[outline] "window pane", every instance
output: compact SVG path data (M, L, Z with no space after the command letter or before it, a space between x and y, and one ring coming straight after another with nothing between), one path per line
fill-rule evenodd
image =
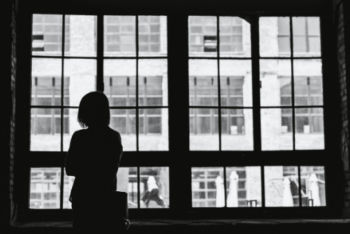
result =
M167 151L169 148L169 140L168 129L169 125L168 120L168 108L157 109L151 108L153 109L139 109L139 150L146 151Z
M124 152L125 151L136 151L136 113L135 109L111 109L110 112L111 117L109 126L113 129L117 131L121 134L121 138Z
M137 168L135 167L120 167L117 174L117 191L127 192L128 196L128 207L129 209L138 208L138 184L137 179L138 181L137 172Z
M326 206L326 201L325 180L325 176L324 167L322 166L301 166L301 180L302 206L314 207L319 206Z
M37 58L32 58L32 76L31 103L32 105L55 106L61 105L61 84L62 80L61 65L61 59L53 59L43 58L45 59ZM65 79L64 89L66 93L68 91L69 83L67 79Z
M189 56L217 56L217 21L216 17L212 16L189 16L188 22L189 26L188 25L189 31Z
M253 150L253 123L252 125L253 118L251 109L221 109L221 116L222 150Z
M65 95L64 104L66 106L78 106L83 96L92 91L96 91L96 60L78 59L65 59L64 64L65 65L64 70L64 76L69 78L70 85L69 88L69 100Z
M294 56L300 56L298 57L307 56L320 56L321 54L320 43L321 45L320 32L320 21L319 17L293 17L293 24Z
M218 122L218 109L210 109L208 108L204 109L200 109L190 108L190 114L189 118L190 122L190 150L219 150Z
M296 134L295 138L296 142L296 149L324 149L324 127L323 108L296 108L295 111L295 130Z
M63 151L68 151L70 144L71 138L75 131L81 130L82 128L77 120L78 112L78 108L65 108L64 111L64 119L63 124L65 131L63 135Z
M243 19L239 17L220 17L219 21L220 27L220 57L234 56L243 57L251 57L250 29L250 24Z
M60 209L60 194L61 172L61 168L31 168L30 173L31 173L30 180L30 190L29 209Z
M291 79L291 60L260 60L260 79L261 83L260 96L261 106L291 106L291 89L290 85Z
M61 110L57 108L31 108L31 127L30 150L33 151L61 151L61 136L60 138L61 130Z
M104 60L104 91L109 99L109 106L136 106L136 60Z
M64 185L63 189L64 193L63 198L63 209L70 209L72 208L72 204L69 200L71 192L71 190L73 186L75 178L74 176L68 176L66 173L65 168L64 171Z
M260 167L226 167L226 185L227 207L261 207L262 202L261 201L261 172Z
M251 60L220 60L220 78L221 102L221 106L252 106L252 93L251 64Z
M260 54L260 56L265 57L291 57L290 50L290 22L289 17L260 17L259 20Z
M139 16L138 23L139 21L139 56L167 56L167 16Z
M264 166L265 182L265 201L266 207L299 207L299 190L298 185L299 187L298 176L298 167L294 166Z
M32 55L58 56L62 55L62 15L53 15L33 14L32 41Z
M322 73L322 64L321 60L316 59L308 60L294 60L294 83L295 101L295 105L323 105L323 96Z
M292 109L282 108L284 109L261 109L261 132L262 150L293 150L293 126L292 113Z
M208 167L204 168L192 168L192 207L225 207L225 198L223 168L221 167Z
M139 86L139 106L168 106L168 79L167 64L167 60L139 60L139 78L138 82Z
M104 16L104 56L136 56L136 16Z
M140 184L141 204L141 208L169 208L169 167L140 167Z
M65 21L69 23L69 27L65 27L65 36L66 40L65 45L65 55L68 56L96 56L96 41L97 29L96 31L97 23L97 16L87 16L69 15L65 15Z
M218 92L217 75L218 77L217 61L211 60L189 60L189 84L190 92L189 90L190 98L190 105L199 106L218 106Z

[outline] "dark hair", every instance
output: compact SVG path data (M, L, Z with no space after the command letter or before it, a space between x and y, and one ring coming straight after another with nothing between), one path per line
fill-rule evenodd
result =
M109 103L108 99L105 94L101 92L95 91L97 92L91 92L85 95L80 102L77 119L79 123L83 128L88 127L100 125L109 125L110 121L110 116Z

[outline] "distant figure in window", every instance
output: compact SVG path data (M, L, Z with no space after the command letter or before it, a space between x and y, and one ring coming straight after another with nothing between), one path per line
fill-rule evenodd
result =
M156 183L156 181L154 177L153 176L149 176L147 183L147 189L144 193L141 200L143 201L147 208L148 208L150 201L154 201L160 206L164 208L165 206L164 200L162 196L159 193L159 189Z
M124 222L117 220L111 220L112 207L106 198L111 190L116 190L116 176L121 159L123 149L120 134L108 126L110 122L110 116L109 103L107 98L102 92L90 92L82 98L79 106L78 115L78 121L84 129L75 132L72 137L69 150L66 159L66 174L70 176L76 176L69 199L72 203L73 215L73 228L76 233L116 233L116 229L121 230Z

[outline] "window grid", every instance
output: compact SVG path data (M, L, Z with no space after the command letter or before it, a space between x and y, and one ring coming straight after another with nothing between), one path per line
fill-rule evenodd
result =
M262 177L262 183L264 183L264 168L262 165L262 171L261 169ZM294 58L293 55L293 42L291 42L291 43L292 51L291 49L292 56L291 54L292 62ZM62 77L64 73L64 62L62 58ZM292 74L292 89L294 89L294 74ZM62 208L63 201L62 203L63 197L63 189L61 189L62 193L61 194L61 208ZM301 184L300 182L301 178L300 173L300 166L298 166L299 170L299 184ZM295 114L293 110L293 123L295 123ZM63 126L63 118L61 117L61 126ZM294 103L293 103L292 107L294 111L296 107L294 105ZM61 107L62 110L60 115L63 116L63 107ZM62 88L64 83L63 79L61 79L62 84ZM219 64L219 59L222 59L218 56L220 58L217 58L218 62L218 66ZM61 95L62 101L63 104L63 94ZM64 48L64 41L62 44L62 48ZM294 92L293 90L292 92L292 96L294 96ZM292 98L292 102L294 102L294 97ZM293 136L295 137L295 133L293 131ZM295 144L295 143L295 139L293 140L293 144ZM61 146L61 152L63 148L63 146L62 145ZM262 186L262 191L264 190L264 186ZM63 135L61 133L61 137L62 139L63 137ZM292 41L293 36L291 36L291 41ZM219 107L220 105L220 98L219 99ZM62 37L64 38L64 33L63 33ZM63 53L62 57L64 57L64 51ZM293 64L292 66L292 73L293 71ZM221 134L219 134L220 139L221 138ZM61 138L61 141L61 145L62 143L63 141ZM300 185L299 187L299 191L301 189ZM136 89L138 89L138 86L138 85L135 86L137 87ZM219 40L221 39L218 39L218 43L219 45ZM303 59L308 59L304 57L303 57ZM220 69L218 69L218 72L220 72ZM140 199L138 199L138 202L140 202ZM265 199L261 200L264 202ZM221 97L220 93L219 95L219 97ZM291 22L292 25L292 20L290 20ZM294 146L293 148L295 149L295 145ZM62 179L61 179L62 182L64 180ZM298 203L301 205L301 202ZM218 25L219 23L219 19L218 21ZM217 53L219 54L219 50ZM62 91L63 92L64 92L63 88ZM135 126L139 126L138 124ZM263 195L264 197L264 193L263 191ZM62 177L63 178L63 175L61 175ZM65 25L64 22L63 25ZM135 34L138 35L138 34L139 33ZM217 76L220 77L220 76L221 75ZM297 106L298 108L300 107L298 106ZM222 127L218 128L221 129L221 128ZM138 179L139 181L141 180L139 179ZM64 16L63 19L65 18ZM36 56L31 56L34 57ZM138 78L138 73L137 76ZM292 130L295 131L294 129ZM221 147L221 142L220 145ZM138 175L140 174L139 172ZM226 192L226 187L225 190ZM226 198L225 201L226 203ZM62 31L64 32L64 30ZM61 50L63 51L65 50ZM219 91L220 92L220 88ZM138 90L137 91L138 94ZM309 105L308 107L310 107ZM221 119L220 117L219 119ZM138 130L137 132L139 132ZM61 174L63 174L62 172ZM138 55L137 56L138 58ZM138 69L137 70L138 72ZM138 118L137 119L138 121ZM138 169L139 171L139 168ZM225 177L226 179L226 176ZM62 185L63 187L63 184ZM139 190L140 192L140 189ZM139 194L138 195L139 197ZM300 198L301 200L301 197Z

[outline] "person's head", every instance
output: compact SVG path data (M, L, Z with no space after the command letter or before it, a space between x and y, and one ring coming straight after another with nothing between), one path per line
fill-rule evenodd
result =
M85 95L82 99L79 106L78 114L78 118L77 118L79 123L83 128L88 127L107 125L109 125L110 121L110 116L109 103L108 99L105 94L97 91L95 92L91 92Z

